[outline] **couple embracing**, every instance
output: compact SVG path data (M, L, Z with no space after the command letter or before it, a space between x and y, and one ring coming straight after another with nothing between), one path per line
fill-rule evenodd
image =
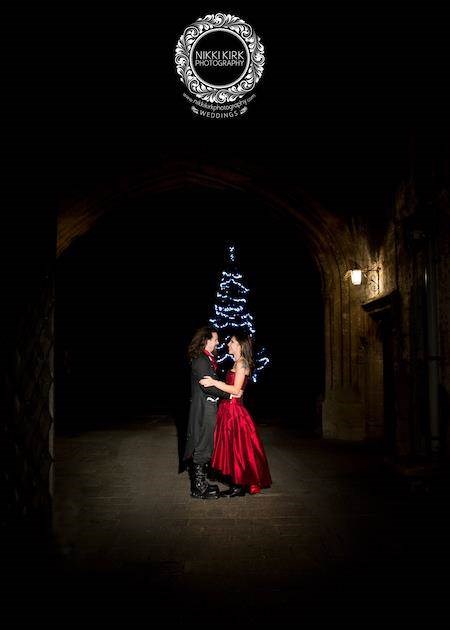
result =
M228 351L234 358L234 366L227 372L225 382L218 379L217 374L216 349L219 343L218 333L215 329L205 326L196 332L189 346L188 353L191 363L191 399L184 459L188 461L191 481L191 494L193 498L207 499L230 498L258 493L272 484L266 455L252 418L242 401L242 395L250 377L253 364L251 338L237 331L228 342ZM213 474L230 485L229 489L220 492L217 485L210 485L206 479Z

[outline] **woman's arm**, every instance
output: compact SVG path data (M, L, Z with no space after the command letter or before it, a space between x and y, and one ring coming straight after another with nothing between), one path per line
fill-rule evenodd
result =
M198 382L202 385L206 387L215 386L216 388L233 395L238 395L242 389L243 384L244 382L246 369L244 367L236 366L236 370L235 377L233 385L229 385L221 381L216 380L208 376L203 378Z
M198 358L193 361L191 366L193 378L194 378L200 383L200 379L204 376L207 371L204 366L209 365L209 359L204 356ZM222 391L215 387L205 388L204 386L200 385L201 388L204 393L211 396L215 396L226 399L229 397L226 392ZM214 385L216 382L214 380Z

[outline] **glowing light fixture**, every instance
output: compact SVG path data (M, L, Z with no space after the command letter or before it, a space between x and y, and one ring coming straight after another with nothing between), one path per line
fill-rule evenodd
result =
M344 277L346 278L350 277L351 283L355 286L360 286L365 278L365 282L374 284L377 292L381 291L380 290L380 273L381 267L379 266L372 268L366 268L362 269L359 265L354 263L354 267L346 272Z
M351 281L353 285L361 285L362 281L362 270L360 269L353 269L351 270L350 271L350 275Z

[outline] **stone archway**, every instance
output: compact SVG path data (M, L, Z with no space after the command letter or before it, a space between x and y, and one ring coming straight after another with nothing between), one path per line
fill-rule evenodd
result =
M264 204L296 224L303 233L313 259L320 273L324 306L325 390L322 413L323 435L327 438L358 441L382 437L383 421L381 407L373 405L363 386L367 383L367 372L371 373L372 385L378 392L382 385L383 376L379 369L370 365L372 358L376 361L376 353L370 353L371 336L367 334L368 317L361 307L361 294L355 293L346 277L346 273L355 258L368 260L367 248L362 239L356 244L355 236L343 219L324 208L300 188L275 181L262 172L235 167L177 161L166 163L135 176L124 178L82 195L78 199L62 202L58 220L57 257L61 255L73 241L89 231L103 215L115 208L122 198L135 200L150 195L189 186L239 190L262 200ZM380 295L381 281L376 288ZM356 248L361 253L355 256Z

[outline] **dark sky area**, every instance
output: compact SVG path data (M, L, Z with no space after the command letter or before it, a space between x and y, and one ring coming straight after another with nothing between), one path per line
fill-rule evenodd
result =
M364 194L366 184L394 180L406 159L405 142L412 129L423 140L440 132L447 117L448 51L447 23L440 3L366 2L306 2L298 5L294 16L291 3L268 4L234 3L221 6L187 2L180 5L156 3L149 7L137 2L42 2L12 9L5 35L7 48L5 104L8 111L9 167L40 177L47 176L56 184L76 187L80 181L93 181L145 165L162 155L184 155L238 157L256 163L270 161L272 170L299 176L326 199L355 182L353 195ZM174 47L185 27L200 16L220 10L241 16L252 24L265 45L266 65L248 116L236 121L210 121L193 117L182 96L183 88L175 72Z
M416 148L445 144L448 114L447 23L440 3L308 2L295 6L284 2L267 5L240 3L222 5L116 2L44 2L10 8L6 18L6 75L4 81L6 176L14 191L34 188L55 203L170 159L240 164L251 169L261 166L278 179L298 184L331 210L348 216L360 213L373 223L391 207L395 188L411 171ZM230 237L238 241L259 337L271 350L273 363L256 398L268 413L299 417L314 414L315 402L323 387L323 349L319 278L300 233L292 223L242 193L191 188L123 204L64 254L57 267L57 350L60 362L64 348L70 348L72 369L86 397L108 412L124 413L163 409L175 388L179 401L185 398L184 353L191 332L209 316L223 259L224 243ZM237 120L212 121L194 118L182 96L183 88L175 72L174 47L185 27L200 16L217 11L229 12L249 21L264 42L266 66L247 116ZM60 387L60 400L71 399Z
M57 287L57 333L60 356L66 348L70 353L70 368L84 396L94 402L94 414L141 414L152 410L173 411L180 400L186 400L188 382L186 349L194 329L206 323L211 315L218 283L224 264L224 247L227 239L234 239L240 250L240 266L250 290L249 307L255 318L257 339L269 349L273 362L253 389L252 398L267 418L293 419L300 407L307 424L312 424L316 398L322 392L323 349L320 280L305 243L294 224L241 194L193 190L167 194L125 209L129 221L124 225L122 212L104 219L90 235L78 241L58 262ZM292 401L300 386L306 392L293 408ZM163 219L156 226L151 218L157 209ZM181 207L196 214L180 213ZM173 222L173 211L180 218Z

